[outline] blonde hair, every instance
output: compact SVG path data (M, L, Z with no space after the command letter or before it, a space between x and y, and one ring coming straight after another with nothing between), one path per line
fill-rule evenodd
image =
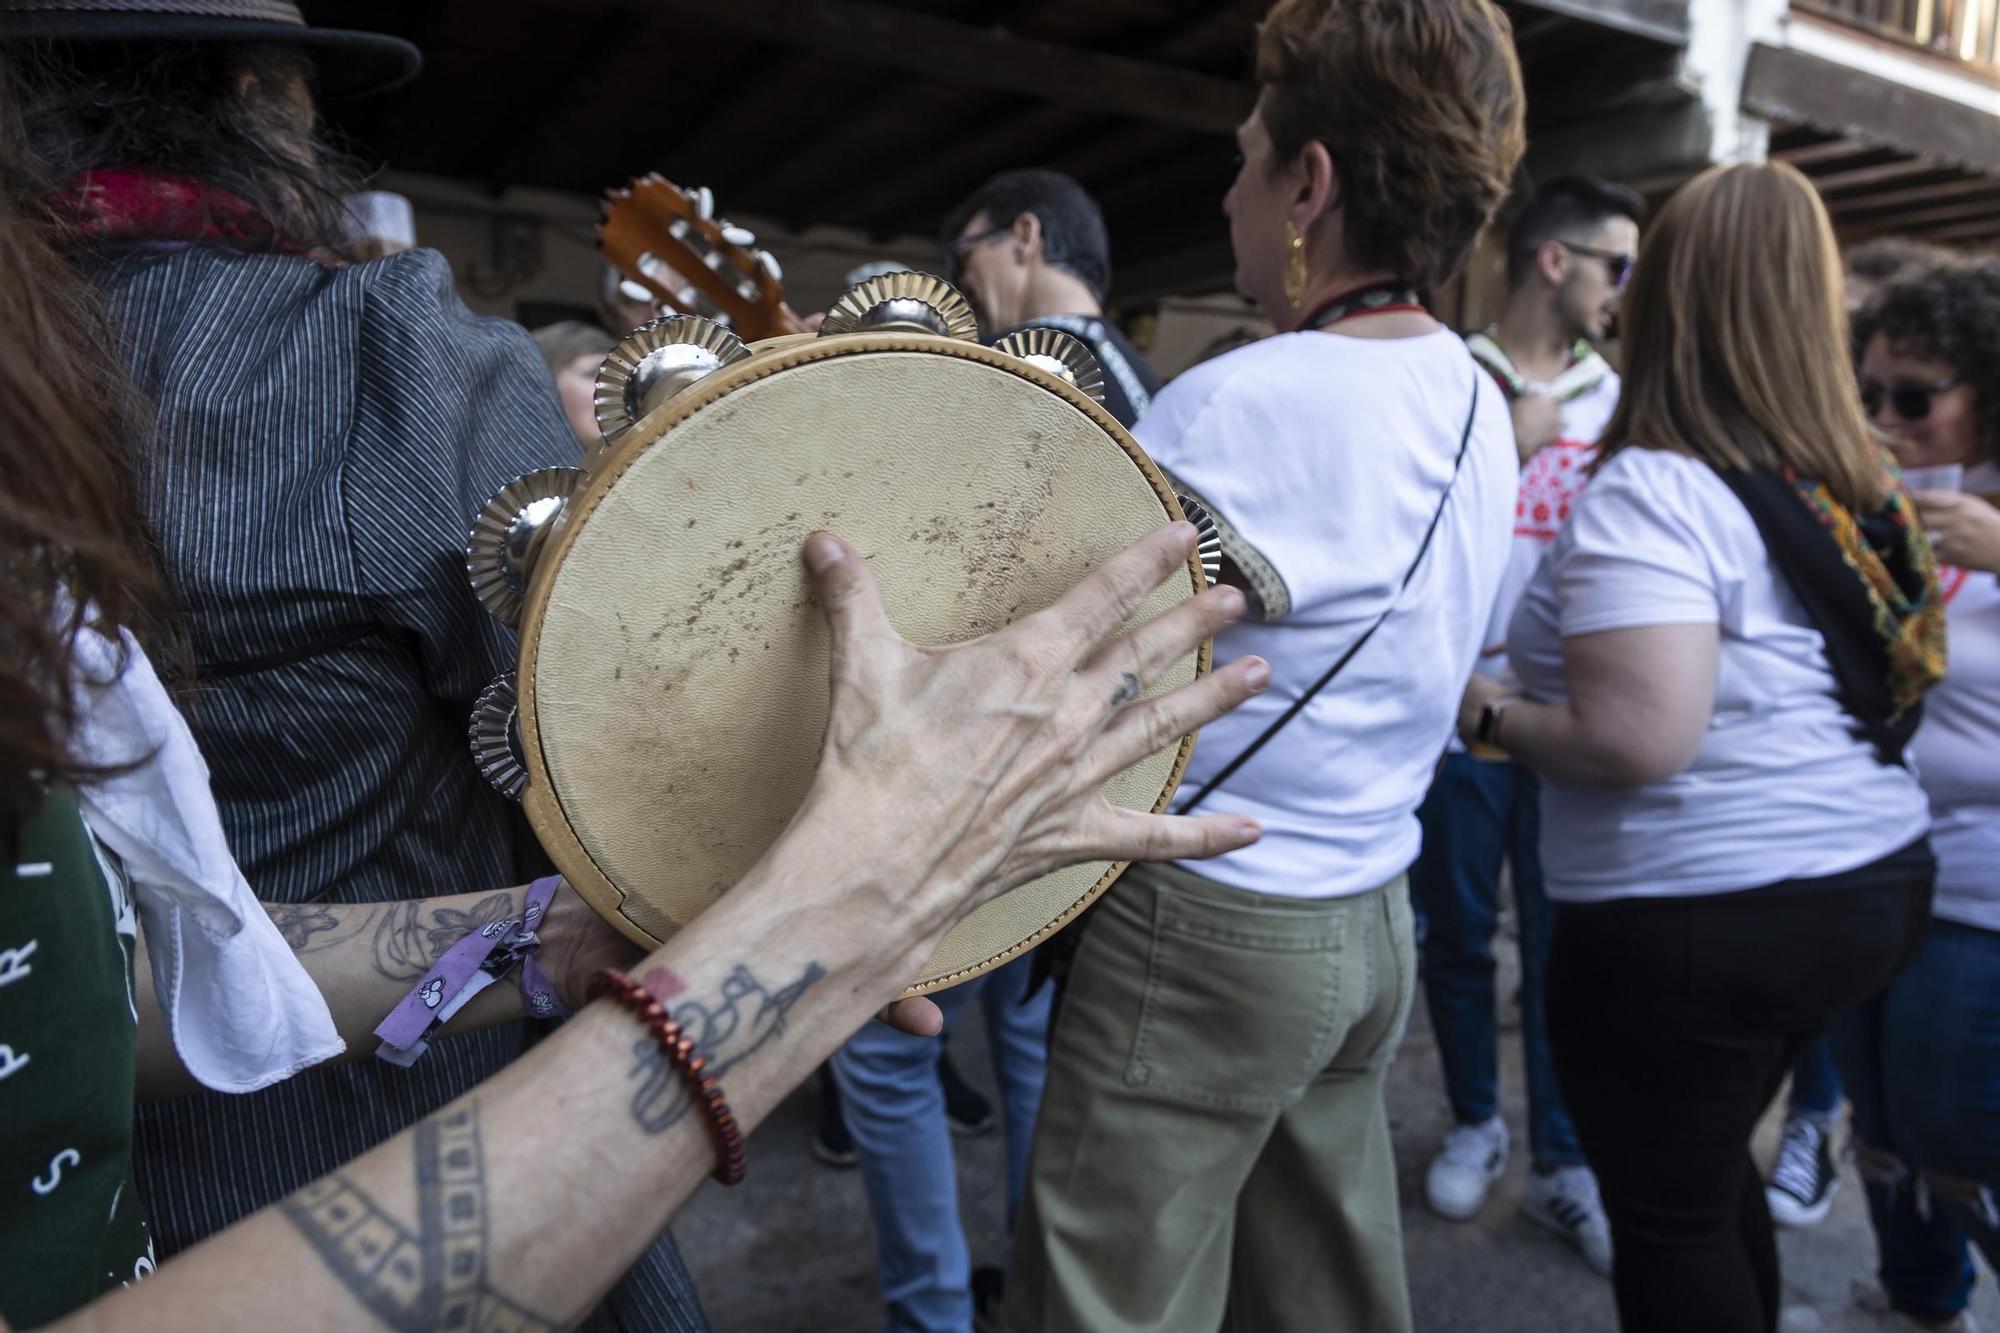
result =
M1791 469L1804 478L1822 482L1839 502L1860 513L1882 502L1882 469L1862 412L1851 359L1840 256L1825 208L1807 178L1786 163L1728 165L1711 168L1684 185L1662 208L1644 238L1623 307L1625 377L1620 400L1601 441L1601 459L1631 446L1692 453L1720 469Z

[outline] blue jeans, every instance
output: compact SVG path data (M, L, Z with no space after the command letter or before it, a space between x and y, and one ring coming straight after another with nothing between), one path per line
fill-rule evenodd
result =
M868 1196L877 1245L878 1277L889 1333L969 1333L972 1321L969 1254L958 1212L958 1193L952 1147L937 1070L937 1039L910 1036L873 1020L851 1038L830 1062ZM1026 1181L1029 1153L1045 1076L1051 986L1027 996L1032 956L1024 956L973 981L933 995L948 1027L976 996L984 1009L1002 1109L1007 1159L1007 1226L1011 1234Z
M1483 1123L1499 1113L1495 937L1499 914L1499 882L1503 860L1510 864L1522 963L1522 1037L1525 1053L1530 1149L1535 1167L1544 1169L1581 1164L1584 1158L1556 1083L1546 1030L1544 985L1554 918L1544 891L1539 848L1539 781L1520 764L1449 753L1420 810L1424 842L1409 877L1421 923L1421 973L1452 1112L1460 1124Z
M1829 1039L1823 1038L1806 1045L1792 1066L1788 1099L1788 1115L1830 1121L1838 1109L1843 1091Z
M1841 1016L1834 1028L1835 1053L1853 1110L1857 1157L1877 1238L1882 1283L1894 1307L1924 1320L1947 1320L1966 1307L1975 1278L1967 1242L1977 1244L1990 1263L2000 1266L2000 1219L1995 1212L1995 1192L2000 1189L2000 933L1935 919L1916 957L1882 994Z

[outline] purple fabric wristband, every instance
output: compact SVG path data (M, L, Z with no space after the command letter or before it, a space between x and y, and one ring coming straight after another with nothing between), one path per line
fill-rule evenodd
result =
M523 967L520 982L528 1014L538 1018L560 1017L566 1012L536 957L540 942L538 929L562 880L559 875L536 879L526 892L522 916L492 922L448 948L375 1030L382 1043L377 1052L378 1058L407 1067L427 1050L429 1038L475 995L519 962Z

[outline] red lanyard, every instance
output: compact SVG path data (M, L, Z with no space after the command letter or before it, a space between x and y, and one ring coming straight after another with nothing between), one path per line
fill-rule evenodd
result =
M1354 289L1336 296L1316 309L1301 325L1301 330L1322 330L1345 319L1400 312L1428 313L1415 291L1407 287L1388 283L1377 283Z

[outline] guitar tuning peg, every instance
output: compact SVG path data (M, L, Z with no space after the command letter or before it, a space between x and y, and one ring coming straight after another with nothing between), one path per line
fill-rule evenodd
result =
M718 224L723 240L732 245L745 248L753 246L756 239L752 231L724 220Z
M701 186L686 192L687 197L694 208L697 216L703 220L712 220L714 213L714 194L708 187Z
M754 260L764 271L774 283L781 283L783 279L782 270L777 260L769 251L760 249L754 252Z

